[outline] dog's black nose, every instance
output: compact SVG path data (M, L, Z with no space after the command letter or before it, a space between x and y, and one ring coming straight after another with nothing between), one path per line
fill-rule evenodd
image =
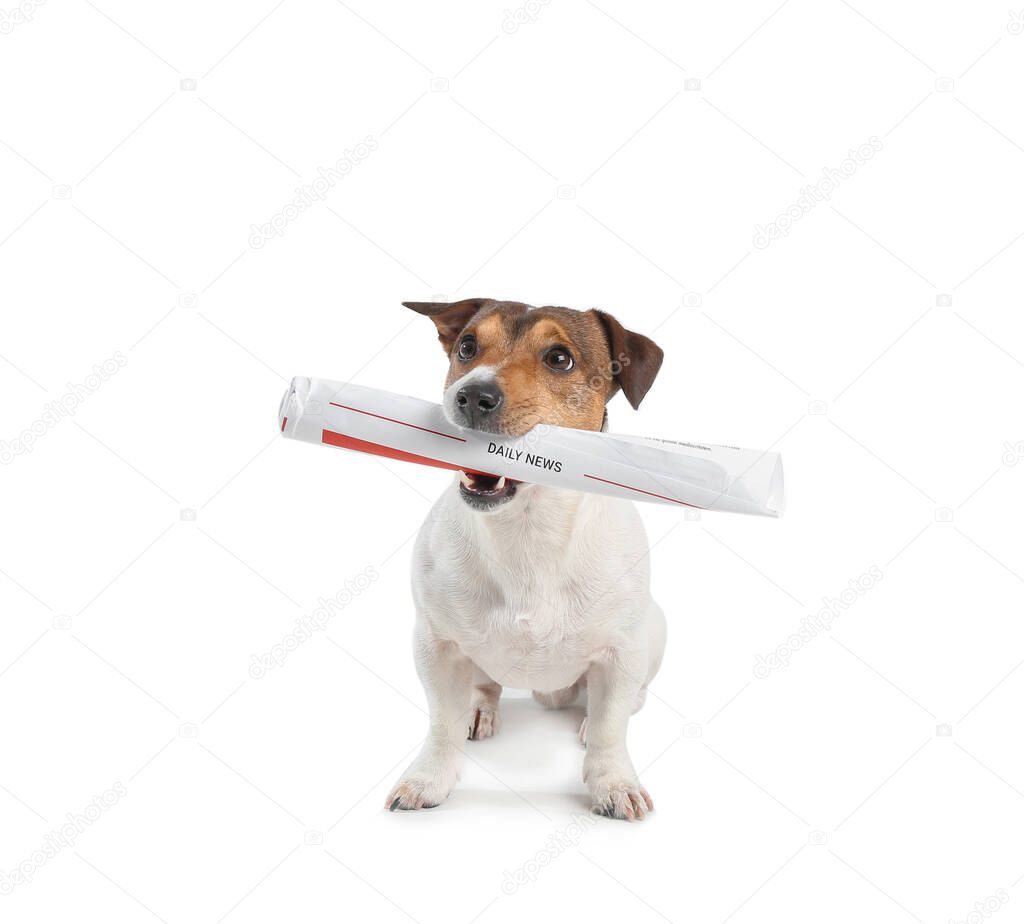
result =
M481 420L494 413L501 406L503 399L503 394L495 382L472 382L459 389L456 395L456 404L470 426L476 426Z

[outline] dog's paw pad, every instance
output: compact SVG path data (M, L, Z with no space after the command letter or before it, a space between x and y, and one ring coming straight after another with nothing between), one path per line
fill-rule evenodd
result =
M654 811L653 801L644 787L636 780L623 782L602 788L600 795L596 796L592 811L596 814L611 818L622 819L630 822L644 819L646 815Z
M474 710L467 736L469 740L479 740L490 737L496 734L500 727L500 713L490 705L484 704Z

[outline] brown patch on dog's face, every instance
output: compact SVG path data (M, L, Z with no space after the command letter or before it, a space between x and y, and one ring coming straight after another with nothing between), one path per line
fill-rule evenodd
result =
M581 313L558 308L541 308L530 311L493 309L482 318L470 322L460 335L460 343L467 338L475 338L476 355L468 361L461 358L458 345L453 352L446 388L478 366L491 366L505 400L500 429L510 435L521 435L540 423L600 431L604 418L604 407L612 389L613 376L602 373L608 364L608 347L597 322Z
M661 364L662 350L647 338L626 330L611 316L596 310L583 312L559 307L532 308L521 303L471 299L450 304L405 303L408 307L432 317L451 361L445 384L446 410L461 425L509 436L521 436L540 423L599 431L604 423L605 403L621 387L634 407L643 399ZM452 385L466 381L452 392Z

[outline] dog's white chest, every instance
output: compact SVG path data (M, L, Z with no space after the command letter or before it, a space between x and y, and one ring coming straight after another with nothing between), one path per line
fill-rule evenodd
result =
M457 494L442 497L421 535L414 558L414 589L418 604L440 636L455 642L482 669L501 686L548 691L569 687L601 652L621 641L623 629L646 607L648 601L646 562L638 566L632 558L645 544L641 526L633 508L591 496L568 510L558 504L561 498L537 497L521 520L487 526L486 533L468 517Z

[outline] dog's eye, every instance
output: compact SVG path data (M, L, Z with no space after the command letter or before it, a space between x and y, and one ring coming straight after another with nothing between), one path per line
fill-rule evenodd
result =
M574 368L575 362L571 353L565 347L552 347L544 356L543 362L551 369L562 372L567 372Z
M477 342L474 336L467 336L460 341L458 348L458 355L461 360L467 361L473 358L477 353Z

